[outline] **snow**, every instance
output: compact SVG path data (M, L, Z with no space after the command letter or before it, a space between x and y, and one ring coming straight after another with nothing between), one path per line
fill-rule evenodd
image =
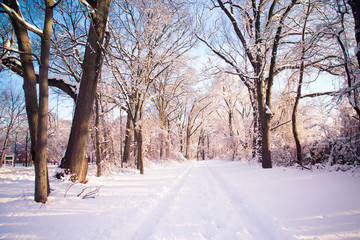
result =
M257 164L216 160L207 161L190 161L154 168L146 169L144 176L132 170L119 169L99 178L95 178L95 169L92 165L87 185L65 182L51 177L51 186L53 190L46 205L33 202L33 184L34 176L33 169L21 167L0 169L0 239L246 239L360 239L360 176L351 172L332 172L321 170L312 171L279 167L271 169L263 169ZM100 189L92 198L82 198L85 194ZM50 176L57 168L49 165Z

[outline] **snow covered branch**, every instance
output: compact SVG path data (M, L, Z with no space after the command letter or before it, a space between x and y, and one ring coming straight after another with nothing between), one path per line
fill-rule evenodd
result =
M79 83L77 83L70 81L67 77L54 75L50 75L49 74L48 79L49 86L55 87L61 90L67 94L73 99L76 100L76 99L78 92L79 87ZM17 58L10 56L11 57L3 58L2 60L2 64L20 76L23 76L23 70L21 64L21 63ZM37 71L36 74L36 80L38 84L39 79L39 75Z
M27 22L23 17L3 3L0 2L0 6L7 12L9 16L15 19L19 22L27 29L33 32L41 37L43 36L43 34L42 30L41 30L35 26Z
M320 92L308 94L303 95L299 98L306 98L310 97L311 98L315 97L328 95L331 96L335 96L339 94L339 91L331 91L327 92Z

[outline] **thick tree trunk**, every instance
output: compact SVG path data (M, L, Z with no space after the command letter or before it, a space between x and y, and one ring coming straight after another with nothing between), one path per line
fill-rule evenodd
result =
M98 1L94 3L96 11L96 14L92 15L92 21L89 31L87 45L84 58L82 79L81 79L78 97L76 103L74 116L67 148L65 155L62 161L61 167L70 169L70 172L76 175L79 182L85 182L88 168L88 163L86 157L86 151L88 135L92 113L93 105L95 98L96 89L99 76L101 69L103 57L103 44L105 37L105 32L110 4L111 0L105 0L103 1Z

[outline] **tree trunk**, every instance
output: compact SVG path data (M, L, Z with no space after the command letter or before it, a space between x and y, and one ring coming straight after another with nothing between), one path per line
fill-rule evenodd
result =
M16 165L16 163L17 149L18 134L16 131L15 136L14 151L14 156L13 167L17 166Z
M47 137L48 115L48 73L49 65L50 45L52 28L53 20L53 6L54 2L50 0L45 2L46 6L45 15L45 20L43 32L43 36L41 39L41 62L39 74L39 109L38 122L37 143L36 147L35 170L35 201L44 203L47 201L47 197L50 193L50 188L48 179L47 160Z
M159 115L160 125L161 132L160 134L160 138L159 155L160 159L162 159L165 151L166 138L164 132L165 134L166 128L166 120L163 113L161 111Z
M308 5L307 14L305 18L304 23L302 30L302 39L301 43L302 47L301 58L300 57L301 63L300 68L299 79L296 96L292 114L292 131L294 139L296 145L296 149L297 163L302 166L303 161L302 154L302 149L298 134L297 127L297 111L299 103L301 96L303 80L305 66L304 59L306 50L304 45L305 41L306 28L308 17L310 13L311 9L311 7L310 2Z
M190 156L190 152L189 154L190 148L189 150L190 146L190 142L191 132L189 125L186 130L185 143L185 158L189 160Z
M120 133L120 149L119 147L120 154L121 164L121 168L123 168L123 137L122 122L122 111L120 107L119 123Z
M297 125L297 118L296 120L297 114L297 110L300 97L298 97L299 95L299 90L301 85L299 85L295 102L292 115L292 131L294 139L296 145L296 149L297 163L300 165L302 165L302 149L300 141L298 136ZM299 82L300 84L300 81Z
M359 0L347 0L352 9L353 15L355 22L354 31L355 29L355 36L357 44L355 51L358 63L358 68L360 68L360 4ZM344 66L347 75L348 87L351 88L356 81L354 78L355 75L351 69L350 65L350 58L348 55L348 51L340 36L337 36L337 39L342 50L342 52L345 61ZM359 89L354 89L352 95L349 91L348 96L349 102L357 114L359 119L360 124L360 117L359 94ZM345 28L344 23L344 14L346 13L341 13L341 19L343 28ZM340 13L340 8L339 11Z
M27 167L31 164L27 163L29 162L28 155L28 139L29 141L28 136L28 129L26 132L25 147L25 161L24 166Z
M271 116L268 111L268 107L266 106L264 101L263 82L262 80L259 80L257 84L257 96L258 108L258 112L260 119L259 124L260 122L260 130L259 135L260 133L259 139L261 139L261 157L262 167L265 168L272 168L271 156L270 143L270 116Z
M125 134L124 146L123 157L123 162L128 163L130 159L131 147L132 140L133 136L133 124L131 115L128 110L127 114L127 118Z
M82 79L81 79L78 97L76 103L74 116L69 139L67 149L64 157L62 161L61 167L70 169L70 172L76 175L79 182L85 182L88 168L88 163L86 157L86 151L88 135L97 85L98 80L101 69L103 57L103 45L105 37L105 32L109 9L111 0L105 0L101 1L95 1L95 5L96 14L92 15L92 20L89 31L87 45L84 58Z
M140 174L144 174L143 154L143 142L142 129L141 125L137 125L134 131L135 135L135 139L137 143L137 166L140 171Z
M182 153L183 155L184 149L184 143L183 138L184 140L183 132L183 128L181 125L179 134L180 142L179 141L180 149L180 153Z
M170 124L170 120L167 120L166 123L167 123L166 126L166 131L167 135L166 133L165 144L165 157L167 160L170 156L170 147L173 143L171 139Z

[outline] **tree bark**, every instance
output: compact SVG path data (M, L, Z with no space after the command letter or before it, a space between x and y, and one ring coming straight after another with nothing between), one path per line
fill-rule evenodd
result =
M83 72L80 84L78 97L76 103L74 116L67 148L65 155L62 161L61 167L70 169L71 173L76 175L79 182L85 182L88 168L88 163L86 157L86 151L88 135L97 85L98 80L101 69L103 58L103 45L105 37L105 32L110 4L111 0L105 0L101 1L97 1L91 6L95 9L95 14L91 14L91 21L86 50L85 53L83 67Z

